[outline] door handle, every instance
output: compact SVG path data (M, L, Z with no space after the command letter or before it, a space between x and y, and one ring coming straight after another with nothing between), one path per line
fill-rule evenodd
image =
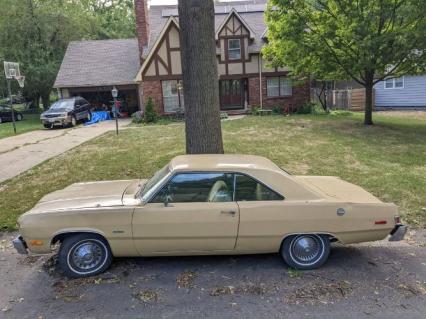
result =
M236 211L232 210L225 210L221 211L221 214L225 214L234 216L236 213Z

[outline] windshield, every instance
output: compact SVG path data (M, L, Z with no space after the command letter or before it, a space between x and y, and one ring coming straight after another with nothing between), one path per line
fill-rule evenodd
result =
M56 102L51 105L50 109L73 109L74 104L74 100L61 100Z
M140 197L142 198L158 183L169 174L170 171L169 170L168 165L167 165L162 168L162 169L158 171L153 175L151 179L149 179L147 183L145 183L142 189L141 188Z

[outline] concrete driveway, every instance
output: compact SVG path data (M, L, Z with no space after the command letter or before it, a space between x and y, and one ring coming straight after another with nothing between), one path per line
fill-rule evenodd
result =
M115 130L115 121L106 121L88 126L80 125L74 128L66 129L42 130L34 131L11 137L0 139L0 183L8 179L12 178L29 169L49 159L75 147L108 131ZM119 125L120 129L129 124L131 119L119 119Z
M153 318L293 318L355 319L363 318L408 319L426 318L426 232L422 230L415 233L411 231L411 239L395 243L384 241L360 245L334 245L328 263L318 270L301 272L288 269L277 254L237 256L219 256L136 258L117 258L108 272L96 277L70 280L62 276L55 263L55 255L39 257L35 256L26 257L16 254L10 244L10 239L16 234L0 232L0 318L39 319L86 318L112 319Z

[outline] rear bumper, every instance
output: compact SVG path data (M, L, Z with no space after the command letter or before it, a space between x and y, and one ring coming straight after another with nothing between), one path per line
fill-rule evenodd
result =
M407 226L401 224L397 224L394 228L390 233L390 236L389 241L399 241L403 240L405 235L407 231Z
M19 254L28 254L27 247L27 245L23 238L19 234L12 242L14 247Z

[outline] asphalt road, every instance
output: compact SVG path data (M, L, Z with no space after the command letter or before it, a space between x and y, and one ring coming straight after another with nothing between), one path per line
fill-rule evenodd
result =
M425 319L426 306L426 230L411 232L411 239L397 243L379 242L362 245L334 246L328 262L319 270L302 272L289 270L277 254L264 255L148 258L128 258L116 259L111 269L101 276L86 279L70 280L62 276L56 268L54 255L39 257L35 256L25 257L15 254L8 240L15 234L5 233L0 236L0 318L56 318L208 318L386 318Z

